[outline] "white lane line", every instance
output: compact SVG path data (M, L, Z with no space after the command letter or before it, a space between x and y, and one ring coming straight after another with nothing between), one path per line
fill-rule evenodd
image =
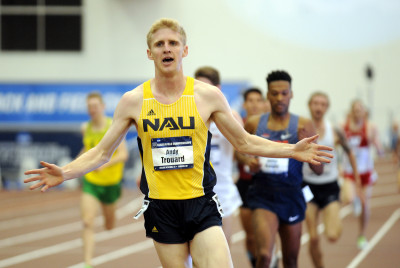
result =
M150 239L146 239L146 240L115 251L105 254L99 256L92 259L92 262L94 266L102 264L120 258L139 252L153 247L153 241ZM69 268L79 268L83 267L84 263L83 262L72 266L67 267Z
M384 197L374 198L372 201L371 207L379 207L387 205L391 205L395 203L394 201L400 201L400 198L397 196L390 196L388 197ZM236 243L244 239L245 239L245 232L242 230L232 235L231 239L232 243ZM340 210L340 218L342 219L349 215L352 211L351 205L347 205ZM308 233L304 233L301 238L301 243L304 244L308 242L309 240L309 235ZM324 230L324 226L322 223L318 225L317 229L319 234L321 234Z
M18 261L14 260L14 264L15 264L46 256L81 246L81 239L77 239L56 245L43 249L45 252L39 252L42 250L37 250L42 256L35 257L37 253L30 254L30 257L22 261ZM119 250L117 254L123 254L124 256L144 250L151 247L152 241L147 239L146 241L134 244L128 247L123 248ZM393 204L393 197L382 197L371 205L372 207L376 207L388 205ZM244 231L240 231L232 235L236 238L233 238L233 243L236 243L244 238ZM110 261L106 258L111 258L115 259L112 254L112 252L108 254L105 254L109 257L105 257L99 256L98 258L103 257L97 261L99 262L104 263ZM140 197L131 202L133 202L138 199L140 203L142 201L142 197ZM4 264L2 263L10 259L5 260L0 262L0 267ZM345 213L340 216L345 217L348 212L344 211ZM136 223L142 226L138 229L142 229L143 223ZM127 211L131 212L132 211L125 206ZM303 238L304 242L308 238ZM30 253L19 255L20 256L29 254ZM17 258L19 256L16 256L11 259ZM77 240L79 244L75 244ZM394 197L398 200L400 198ZM102 233L108 233L106 231ZM57 249L58 246L61 249ZM68 243L74 244L70 245ZM148 241L148 243L144 242ZM97 237L100 233L98 235L96 234ZM123 256L119 255L117 256Z
M31 225L35 225L41 223L48 222L50 218L60 220L68 218L73 217L79 214L79 210L77 208L73 208L71 209L67 209L65 210L52 212L42 213L36 215L26 216L0 222L0 231L5 230L22 227L25 227Z
M347 267L348 268L354 268L358 266L376 245L386 234L400 218L400 208L393 212L390 217L382 226L369 242L366 248L359 253Z
M82 246L82 242L81 238L71 240L51 246L32 251L9 258L8 259L0 260L0 267L6 267L17 264L36 259L69 250ZM95 241L99 242L111 239L133 233L139 231L143 229L143 221L135 223L122 226L109 231L103 231L95 235Z
M150 248L152 244L152 240L150 238L148 243L144 242L137 243L132 245L110 253L99 256L95 259L97 259L96 263L92 262L96 265L100 265L115 259L119 257L123 257ZM376 201L371 207L376 207L388 205L393 204L394 199L400 200L398 197L393 197L383 198L383 197ZM245 232L242 230L232 235L232 243L237 243L245 238ZM340 217L344 218L349 215L352 211L352 205L347 205L340 210ZM308 242L310 234L306 233L302 235L301 241L302 245ZM324 227L322 223L318 227L318 231L320 234L324 231ZM68 268L75 268L82 267L84 263L83 262L70 267ZM281 255L281 251L277 253Z
M0 240L0 248L10 246L31 242L47 238L79 231L82 229L82 221L75 221L75 222L59 226L38 231L11 237L4 239ZM136 198L117 210L116 215L117 219L120 219L131 213L135 213L135 209L138 209L141 203L142 203L143 197ZM100 226L103 221L102 216L98 216L95 220L95 226Z
M245 239L245 235L246 235L244 231L242 229L241 231L234 233L231 237L231 243L236 243L244 239Z

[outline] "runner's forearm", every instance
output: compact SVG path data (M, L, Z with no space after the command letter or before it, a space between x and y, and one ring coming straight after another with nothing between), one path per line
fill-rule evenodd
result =
M94 147L83 154L79 157L72 161L72 162L61 168L63 173L64 180L74 179L80 177L89 172L104 164L109 161L109 157L107 154L100 152L98 148Z
M292 144L274 142L264 138L254 135L249 134L246 141L237 148L239 152L263 157L280 158L292 158L294 153L294 145Z

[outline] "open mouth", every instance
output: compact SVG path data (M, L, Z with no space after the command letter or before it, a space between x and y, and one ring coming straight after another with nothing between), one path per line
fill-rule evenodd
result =
M168 57L166 59L165 57L162 61L165 63L168 63L173 61L173 58Z

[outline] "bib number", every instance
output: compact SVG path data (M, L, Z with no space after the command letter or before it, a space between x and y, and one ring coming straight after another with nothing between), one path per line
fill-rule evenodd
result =
M193 168L193 149L192 138L189 136L184 136L180 137L158 138L154 138L150 141L152 142L152 154L153 160L154 170L158 171L161 170L165 170L184 169Z
M262 157L260 158L261 170L262 172L272 174L279 174L286 173L288 172L289 160L288 158L270 158Z

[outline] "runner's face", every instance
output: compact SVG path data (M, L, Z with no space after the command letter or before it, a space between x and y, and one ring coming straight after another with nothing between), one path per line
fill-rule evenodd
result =
M284 115L288 113L289 106L290 102L290 100L292 97L291 85L288 81L278 80L280 81L276 81L269 83L267 97L270 102L271 106L272 113L276 114L277 115Z
M256 92L252 92L248 94L243 106L246 111L247 115L247 117L254 115L261 114L263 110L264 101L262 95Z
M176 71L182 70L182 58L187 56L188 52L188 48L187 45L183 45L181 36L179 33L172 30L168 28L163 28L158 30L152 35L150 48L147 50L148 58L154 61L156 70L163 72L167 72Z
M87 101L87 105L88 113L91 118L91 119L95 119L99 118L104 115L104 112L105 106L101 101L99 98L93 97L94 98L89 98Z
M352 110L353 118L358 121L364 119L366 115L366 112L363 105L361 103L357 102L353 104Z
M325 96L319 95L315 95L311 100L309 104L309 108L312 118L316 120L321 120L324 116L329 107L329 105L328 101Z

